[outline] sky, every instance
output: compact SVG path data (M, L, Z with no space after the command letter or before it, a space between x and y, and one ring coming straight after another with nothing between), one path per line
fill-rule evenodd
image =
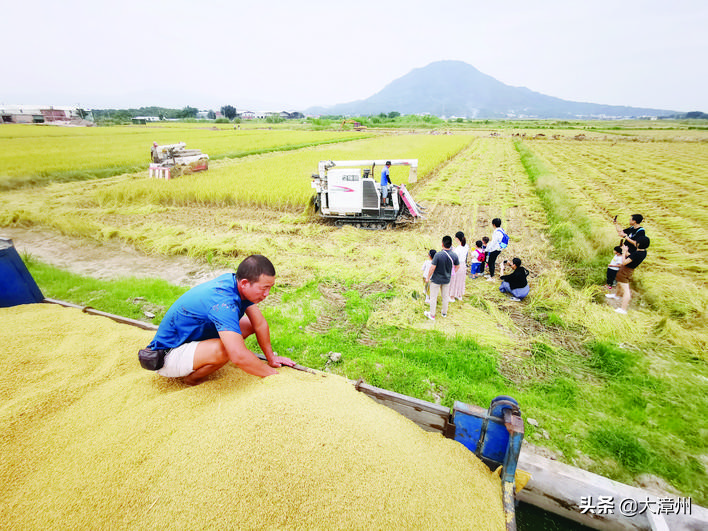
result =
M708 111L708 0L595 0L588 2L545 0L528 1L452 0L359 0L352 2L309 0L199 0L123 0L119 2L20 0L0 8L3 25L0 35L0 104L75 106L97 109L154 106L219 110L221 106L232 105L239 110L297 110L365 99L412 70L440 60L461 60L506 84L573 101L681 111Z

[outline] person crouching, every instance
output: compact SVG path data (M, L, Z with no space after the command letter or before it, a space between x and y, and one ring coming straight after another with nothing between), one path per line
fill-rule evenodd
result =
M521 258L514 257L511 264L512 272L506 275L504 273L505 266L509 261L504 261L501 268L500 274L502 282L499 289L503 293L511 295L510 300L515 301L519 301L528 296L530 289L527 280L529 273L527 269L521 266Z

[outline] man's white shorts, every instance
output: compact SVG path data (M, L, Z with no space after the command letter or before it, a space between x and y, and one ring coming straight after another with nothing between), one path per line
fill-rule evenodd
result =
M194 372L194 355L199 341L187 343L173 349L165 356L163 367L156 372L164 377L174 378L186 376Z

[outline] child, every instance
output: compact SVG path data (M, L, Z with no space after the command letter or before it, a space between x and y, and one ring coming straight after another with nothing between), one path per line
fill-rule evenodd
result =
M428 259L423 263L422 270L424 288L424 292L426 296L425 303L428 304L430 303L430 282L427 280L429 271L432 264L432 260L436 252L433 248L427 252Z
M485 257L484 262L483 269L482 273L484 273L484 269L489 267L488 266L488 254L486 251L488 245L490 240L489 237L485 236L482 239L483 245L482 250L484 251Z
M476 248L472 251L472 261L470 271L470 276L474 279L483 274L485 260L485 256L483 242L482 240L477 240L475 243Z
M614 249L615 254L613 258L608 266L606 274L606 278L607 282L606 289L608 290L612 290L615 279L622 263L624 258L623 253L622 247L616 246Z

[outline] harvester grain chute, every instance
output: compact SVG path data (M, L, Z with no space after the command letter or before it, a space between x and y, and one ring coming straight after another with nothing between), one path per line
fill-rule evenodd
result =
M149 173L150 177L155 177L169 179L183 175L201 171L207 170L209 157L197 149L186 149L186 143L180 142L175 144L161 145L154 141L151 151L151 163L149 169Z
M312 174L312 186L317 193L312 200L315 210L320 217L333 221L335 225L340 226L347 224L366 229L383 229L396 224L412 223L424 216L425 208L415 201L404 184L399 185L393 184L389 186L389 192L386 203L382 204L381 187L376 174L376 166L384 167L388 162L392 166L409 166L409 183L416 182L418 159L380 160L320 161L317 174Z

